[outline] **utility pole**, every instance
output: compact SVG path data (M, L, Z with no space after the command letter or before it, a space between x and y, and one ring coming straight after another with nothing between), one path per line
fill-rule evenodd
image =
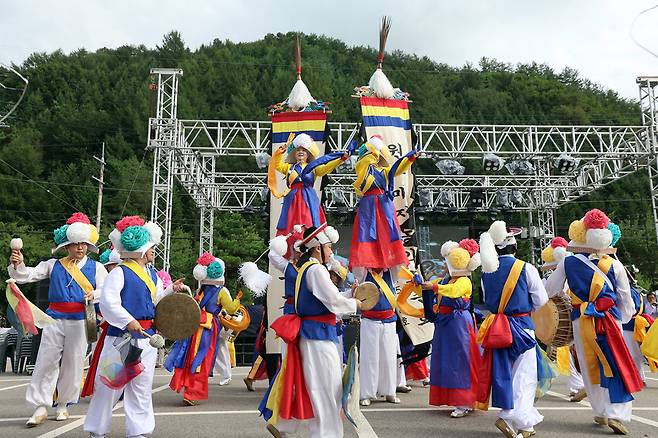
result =
M105 156L105 144L103 141L102 145L101 158L94 156L94 158L101 163L100 170L100 174L99 178L93 176L92 178L99 183L98 194L97 210L96 215L96 227L100 232L101 218L102 202L104 182Z

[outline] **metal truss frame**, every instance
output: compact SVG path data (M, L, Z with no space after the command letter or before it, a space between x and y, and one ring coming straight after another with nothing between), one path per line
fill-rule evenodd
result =
M636 81L639 88L640 104L642 115L642 123L647 127L646 136L646 141L651 149L652 155L647 165L648 170L655 231L658 237L658 94L656 94L656 87L658 84L658 77L654 76L652 77L638 77Z
M650 176L654 217L658 236L658 147L656 143L656 97L654 90L658 78L638 78L643 112L643 126L477 125L443 124L414 124L422 159L483 160L485 154L493 153L506 160L524 160L532 163L535 171L530 175L511 175L505 170L474 175L454 175L416 174L417 208L421 211L471 212L504 210L527 211L542 246L554 236L554 211L561 206L647 166ZM267 197L265 172L231 172L222 170L222 161L229 157L249 157L269 153L271 121L182 120L176 119L177 87L181 69L152 69L151 74L157 77L158 106L156 117L149 120L148 148L154 151L152 219L165 229L165 242L157 255L168 268L171 225L171 203L174 180L178 181L200 210L200 251L212 249L214 210L256 212L264 207ZM349 212L354 210L358 200L352 189L353 175L344 171L328 176L324 189L324 205L327 211ZM328 142L331 149L343 149L359 136L360 124L351 122L328 122L331 133ZM552 163L564 153L580 161L575 171L561 174ZM501 206L497 196L501 190L514 195L514 203Z

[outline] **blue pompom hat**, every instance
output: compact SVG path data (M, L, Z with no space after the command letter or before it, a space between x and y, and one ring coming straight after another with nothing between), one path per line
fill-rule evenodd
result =
M123 218L115 224L115 229L110 233L109 238L121 259L126 259L141 258L152 247L160 243L163 232L161 228L153 222L145 222L140 216L129 216Z
M200 284L217 285L223 285L225 281L225 264L223 260L215 257L211 253L206 252L197 259L197 263L193 270L193 275Z

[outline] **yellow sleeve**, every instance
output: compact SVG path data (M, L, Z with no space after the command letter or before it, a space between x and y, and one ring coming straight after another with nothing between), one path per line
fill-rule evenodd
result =
M357 195L362 196L364 192L368 191L369 187L371 186L374 179L369 173L370 166L375 164L378 162L378 158L376 158L371 154L366 154L360 158L357 162L355 167L355 171L357 178L354 184L355 191ZM363 191L360 189L363 185ZM364 181L367 183L364 185Z
M406 157L402 159L402 161L397 169L395 176L399 176L408 171L411 167L415 160L412 160L408 157Z
M239 299L232 299L227 289L223 287L220 291L218 299L218 304L229 314L233 314L239 309L241 304Z
M322 165L317 166L313 171L316 177L320 177L328 174L340 166L343 162L342 158L337 158Z
M289 171L291 164L285 162L285 157L288 155L284 153L283 154L279 154L274 156L275 157L271 158L276 160L276 170L284 175L287 175Z
M442 285L438 285L438 293L443 296L451 298L469 298L472 293L472 283L468 277L459 277L454 283L450 284Z

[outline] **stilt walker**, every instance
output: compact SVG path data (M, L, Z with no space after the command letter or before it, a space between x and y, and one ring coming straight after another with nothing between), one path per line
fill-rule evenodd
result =
M482 264L482 291L486 307L492 312L481 325L477 339L484 349L478 379L478 394L476 407L486 409L491 395L491 405L501 409L495 426L508 438L516 438L518 434L525 438L535 434L534 427L544 419L533 405L537 386L537 356L533 322L529 314L547 303L548 297L538 272L535 267L516 258L517 244L515 237L522 232L517 228L507 228L505 222L497 221L480 238L480 249Z
M338 232L325 224L317 228L311 227L306 229L300 248L303 253L298 263L300 267L295 290L294 313L282 316L272 324L272 328L288 345L282 367L260 406L260 410L268 422L268 430L274 437L282 437L295 432L302 420L307 420L312 438L339 438L343 436L343 427L341 417L342 375L342 361L337 348L336 314L354 314L361 304L356 300L342 296L331 280L327 266L332 256L331 245L338 240Z
M409 260L402 242L400 228L393 203L394 177L401 175L408 171L416 160L417 154L415 150L396 160L392 167L389 163L390 152L379 135L374 135L358 149L358 158L355 168L357 178L354 184L355 191L361 198L358 205L353 228L352 240L350 248L349 267L357 279L365 278L367 269L390 270L396 271L399 267L408 265Z
M183 290L182 279L177 280L165 290L152 264L155 256L153 247L160 242L162 235L160 227L137 216L128 216L120 220L110 235L110 239L124 261L108 275L101 295L100 306L103 316L110 326L98 342L103 346L98 363L92 365L89 372L95 376L93 394L84 423L84 430L94 438L105 437L111 431L112 411L122 393L124 394L125 425L125 435L131 437L144 437L152 434L156 425L152 403L152 385L158 349L151 346L145 333L152 336L155 332L152 325L155 314L155 305L163 297L171 292ZM115 374L113 365L105 365L114 360L118 346L125 338L133 351L140 353L138 360L139 368L122 370ZM108 378L121 376L123 385Z
M572 317L575 345L586 390L597 424L608 425L616 434L627 434L628 430L625 424L631 420L632 394L642 389L642 382L623 338L621 324L629 321L635 313L628 277L622 264L608 255L612 241L612 233L608 227L610 222L607 216L600 210L594 209L587 212L583 219L572 222L569 229L569 235L574 254L560 263L545 284L549 290L560 290L567 281L573 307Z
M184 404L190 406L198 405L199 401L208 399L208 379L215 363L215 357L219 355L219 333L221 326L218 316L223 309L232 314L239 310L241 293L233 301L224 285L225 279L225 266L223 261L206 252L197 259L197 264L193 271L194 278L201 284L194 298L198 303L201 310L200 326L195 334L189 338L175 343L165 361L164 366L167 370L174 372L170 384L170 388L177 392L183 391Z
M556 357L558 369L562 370L566 370L568 377L568 386L570 394L569 402L579 402L586 398L587 394L585 390L581 373L578 369L573 342L569 345L558 347ZM543 262L541 269L544 274L543 282L546 286L546 281L549 275L554 271L558 264L571 254L567 251L568 243L564 238L559 236L552 239L550 245L543 249L541 253L541 257ZM547 290L547 294L549 299L556 296L560 296L570 300L568 293L568 287L564 286L561 290Z
M479 244L473 239L464 239L458 243L451 241L444 243L441 249L441 255L445 258L449 274L438 281L424 284L432 289L423 291L423 299L425 318L435 324L434 339L432 344L429 404L437 406L446 405L456 407L451 414L452 418L464 417L472 411L477 399L478 373L480 362L480 351L476 342L475 321L469 309L472 292L471 273L480 266Z
M64 249L68 255L59 259L54 258L41 262L35 267L26 267L19 249L12 250L8 274L19 284L30 283L50 278L48 297L49 305L46 314L55 319L55 323L44 328L34 370L26 394L27 403L35 410L25 425L32 427L42 423L47 419L47 407L53 405L53 394L56 388L58 396L56 420L60 422L69 418L67 407L78 402L83 372L84 358L87 347L87 341L85 333L85 304L90 301L98 300L107 272L102 264L88 258L87 251L97 252L98 230L91 224L87 216L81 213L75 213L67 220L66 224L54 231L55 247L52 254Z

